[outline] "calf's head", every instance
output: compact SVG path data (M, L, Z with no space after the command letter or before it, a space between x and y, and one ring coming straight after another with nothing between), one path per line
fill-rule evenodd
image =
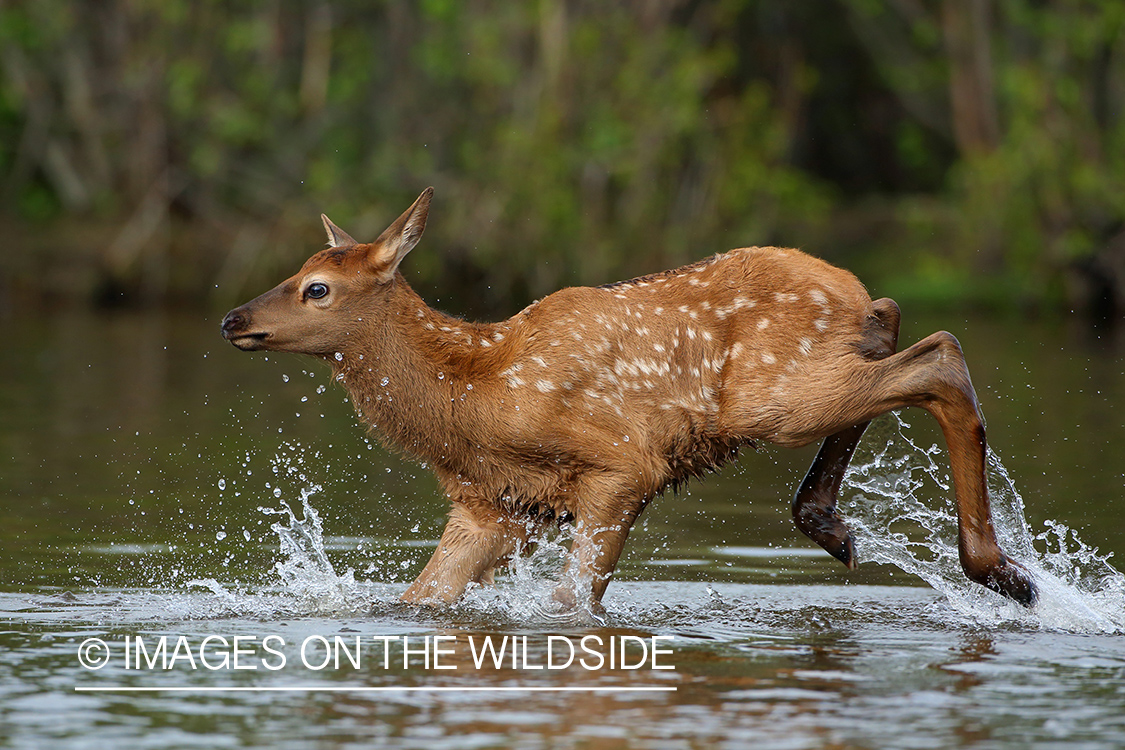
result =
M240 349L293 352L328 357L345 346L349 336L386 309L386 298L395 282L398 265L419 240L424 230L433 189L428 187L412 205L372 243L358 243L322 215L330 246L308 259L299 272L269 291L228 313L222 321L222 336Z

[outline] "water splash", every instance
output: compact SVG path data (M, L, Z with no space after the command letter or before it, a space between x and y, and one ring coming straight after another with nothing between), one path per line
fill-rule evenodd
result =
M1022 498L997 455L988 455L988 479L995 523L1002 546L1032 572L1040 587L1040 603L1029 611L965 579L958 560L956 514L946 461L940 446L922 447L909 436L908 425L896 414L873 422L847 474L840 504L856 537L857 557L862 561L891 564L926 581L949 600L934 615L945 621L996 626L1009 624L1056 631L1125 633L1125 577L1109 563L1110 556L1086 545L1075 532L1058 522L1047 522L1043 531L1035 534L1024 519ZM357 581L353 568L339 574L329 557L321 518L311 501L321 490L309 474L320 473L305 464L305 449L293 442L273 458L272 474L286 486L285 496L297 495L300 500L258 510L279 519L269 525L279 544L268 576L255 585L231 587L210 579L188 581L189 588L203 587L214 595L203 607L192 605L193 617L373 615L416 618L419 613L398 603L402 582L397 576L417 558L416 549L384 545L368 551L362 577L375 577L379 582ZM604 623L604 612L563 607L555 598L556 589L571 589L580 603L591 582L567 580L566 563L572 535L568 527L513 558L495 585L472 585L461 600L440 616L461 624L561 627ZM615 623L635 620L634 604L616 602L611 587L610 608Z
M200 617L248 616L261 617L294 616L335 616L368 613L374 603L391 598L385 585L356 582L354 569L338 573L328 556L323 524L311 500L323 488L309 482L304 470L304 449L297 443L287 443L284 450L271 460L273 475L296 486L300 502L297 512L285 498L281 487L266 484L270 497L280 501L280 507L258 507L260 513L281 519L269 524L278 544L274 565L262 580L252 584L218 582L215 578L195 578L183 584L186 588L202 588L211 592L215 597L192 608L191 616Z
M356 586L353 570L348 569L344 575L337 574L326 554L322 521L309 499L320 490L320 486L314 485L299 491L303 517L298 518L288 503L282 501L280 509L259 507L264 514L284 516L283 522L271 524L271 529L279 538L281 559L273 566L282 584L292 594L317 604L318 609L329 611L344 608Z
M1125 576L1108 562L1112 554L1103 554L1082 542L1074 531L1055 521L1047 522L1045 530L1035 535L1025 521L1023 502L1010 475L994 452L988 451L987 476L995 526L1002 547L1031 571L1040 588L1040 602L1030 611L966 579L961 570L957 550L957 521L950 482L940 447L922 448L907 435L908 424L896 413L873 422L846 474L840 505L855 536L859 560L891 564L922 579L946 596L953 609L972 622L994 625L1010 622L1053 630L1107 633L1125 633Z
M283 517L281 521L270 524L279 541L278 558L271 569L274 579L257 586L221 583L213 578L193 579L183 584L187 588L204 588L215 596L206 602L192 601L188 617L209 618L233 616L272 618L282 616L336 616L369 612L373 602L387 596L376 586L357 582L350 567L343 575L337 573L326 553L322 521L309 499L321 488L313 486L300 492L301 518L283 499L280 508L259 507L267 515Z
M474 618L483 617L524 626L547 627L563 627L606 623L606 615L600 608L591 608L587 603L592 581L576 577L566 566L573 537L573 527L567 526L552 535L540 538L527 550L519 550L512 557L495 586L472 585L456 606L458 611ZM568 593L579 604L577 608L564 605L556 597L556 592Z

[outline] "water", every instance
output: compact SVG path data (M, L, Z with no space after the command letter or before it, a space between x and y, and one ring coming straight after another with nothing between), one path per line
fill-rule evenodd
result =
M0 582L0 747L602 747L1117 748L1125 746L1125 588L1114 551L1125 550L1125 478L1119 452L1125 438L1125 368L1119 355L1077 342L1068 329L975 321L962 337L989 422L994 512L1005 547L1036 573L1044 599L1032 613L964 580L956 563L952 507L940 438L924 412L909 412L874 423L858 452L840 503L856 529L860 570L849 572L794 531L786 502L812 456L810 451L749 454L736 467L654 503L630 538L600 624L561 619L548 600L566 539L549 540L492 587L477 587L452 608L407 607L396 600L435 546L446 508L430 475L366 440L327 372L297 358L241 356L213 337L215 325L185 318L62 316L5 327L19 356L0 362L0 547L4 575ZM648 657L637 669L609 668L606 644L626 644L626 667ZM80 645L96 656L103 641L111 661L96 671L80 665ZM487 637L507 648L502 664L475 660ZM554 670L572 648L589 660ZM96 691L105 688L163 688L147 692Z

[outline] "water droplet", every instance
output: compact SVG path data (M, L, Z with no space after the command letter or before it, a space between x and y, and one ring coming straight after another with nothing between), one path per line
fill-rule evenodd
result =
M337 351L334 355L335 360L338 361L342 361L343 357L342 353L338 352Z
M473 385L470 383L466 385L467 390L473 390Z
M387 377L383 377L380 381L380 385L384 387L386 387L389 383L389 378Z
M283 373L282 378L283 382L284 382L288 383L290 379L288 375Z
M326 387L323 385L319 385L316 390L316 393L321 394L325 393Z
M301 402L306 402L308 401L308 397L307 396L303 396L301 399Z
M279 498L282 496L282 492L280 488L276 488L273 490L273 494L275 498Z
M623 438L624 442L628 442L630 441L630 437L628 435L624 435Z
M438 378L439 380L443 380L445 379L445 375L444 372L439 372L438 374Z
M227 533L224 531L220 531L216 533L216 538L219 542L223 540L227 537Z
M226 486L226 480L224 479L219 479L217 485L220 490L225 490Z
M249 542L251 539L251 535L249 531L245 529L243 529L243 536L245 540L245 541Z

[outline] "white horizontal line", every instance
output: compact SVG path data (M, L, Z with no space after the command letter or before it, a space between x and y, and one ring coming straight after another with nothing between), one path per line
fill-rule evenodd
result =
M601 693L624 692L674 692L679 689L675 686L492 686L408 686L404 687L340 686L171 686L164 687L152 686L74 686L75 692L304 692L308 693L325 692L582 692Z

